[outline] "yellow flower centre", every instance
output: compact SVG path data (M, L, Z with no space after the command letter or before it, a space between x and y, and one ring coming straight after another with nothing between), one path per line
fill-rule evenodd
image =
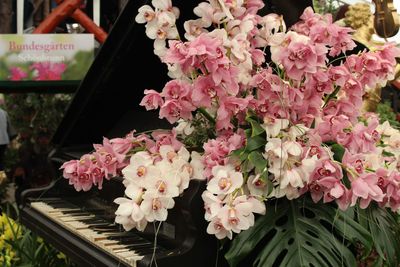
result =
M168 161L172 162L172 161L177 155L177 153L173 151L171 151L167 153L167 157Z
M239 221L236 215L236 213L235 209L231 208L229 211L228 215L228 219L229 223L234 225L238 224Z
M143 166L139 166L137 169L137 176L140 177L144 176L146 173L146 168Z
M159 199L158 198L154 198L156 199L153 199L152 203L152 207L153 211L155 211L159 210L162 206L162 205Z
M157 181L156 186L157 190L159 191L157 192L163 193L167 190L166 189L167 186L165 182L161 180Z
M231 180L230 178L226 178L224 177L219 180L218 185L221 191L222 190L229 189L231 186L232 185Z

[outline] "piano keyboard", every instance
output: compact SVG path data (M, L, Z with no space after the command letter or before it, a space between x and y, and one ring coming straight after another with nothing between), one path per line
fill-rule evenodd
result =
M31 207L35 209L53 221L104 251L131 266L136 266L136 263L142 259L146 255L151 255L154 250L154 243L151 242L132 232L127 232L121 231L120 226L109 222L100 216L102 211L93 209L84 210L73 204L60 199L45 199L35 202L31 202ZM156 253L164 250L162 247L156 246Z

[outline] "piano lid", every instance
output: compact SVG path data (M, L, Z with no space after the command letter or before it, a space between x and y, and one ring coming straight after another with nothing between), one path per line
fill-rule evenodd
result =
M78 147L87 146L90 150L91 144L101 142L103 136L110 137L123 136L134 128L139 131L171 127L166 121L158 119L158 112L149 112L139 105L146 89L153 89L161 91L167 79L167 68L153 52L153 42L145 34L145 28L143 24L136 24L135 19L138 8L151 1L137 0L129 0L115 23L106 41L101 48L86 76L82 81L64 117L52 139L53 144L58 148ZM193 9L199 1L180 0L173 3L181 9L181 16L185 20L193 16ZM177 24L182 24L182 19Z
M91 144L101 142L103 136L110 137L122 136L134 129L142 131L160 128L167 128L172 127L164 120L158 119L158 112L149 112L139 105L146 89L153 89L161 91L167 79L167 69L153 53L153 42L145 34L145 28L143 24L137 24L134 19L140 6L151 2L148 0L129 0L95 59L86 76L82 81L67 111L54 136L52 141L56 148L81 147L86 147L90 150ZM174 0L173 4L180 9L180 17L177 24L180 33L184 34L183 21L194 18L193 9L202 0ZM274 1L275 11L287 16L292 9L279 5L279 1ZM304 7L310 4L310 0L303 0L295 6L300 11L294 15L297 20ZM272 4L265 0L266 8L261 13L269 13L268 6Z

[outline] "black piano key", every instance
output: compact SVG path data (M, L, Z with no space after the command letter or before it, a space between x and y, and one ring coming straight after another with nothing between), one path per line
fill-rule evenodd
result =
M110 236L114 234L116 234L120 233L112 230L96 230L93 228L89 228L93 231L98 234L103 234L109 236Z
M136 235L130 233L122 232L118 234L117 233L113 234L112 234L107 238L111 240L121 241L125 240L133 242L139 242L146 241L146 240Z
M68 215L74 216L77 215L91 215L93 214L86 212L81 211L83 210L69 210L67 211L61 211L63 214Z
M72 210L62 211L62 213L67 214L79 214L79 213L92 215L97 216L95 215L100 215L99 213L95 214L96 213L89 211L91 210L74 210L76 209Z
M68 203L45 203L52 207L57 209L58 208L74 209L79 209L79 207L72 205Z
M113 136L132 128L138 128L138 132L159 128L164 128L164 124L156 118L159 117L149 112L143 113L132 110L131 105L125 104L133 101L140 102L142 90L127 90L121 85L134 79L138 88L147 88L144 74L149 70L159 73L164 72L164 66L160 65L158 59L147 58L141 50L151 52L152 48L148 46L148 41L144 34L136 34L144 27L135 27L132 15L145 1L127 1L126 7L109 36L103 50L99 52L93 65L83 81L61 123L53 137L53 142L56 146L54 152L49 155L53 161L60 165L66 160L78 159L92 150L92 143L98 143L105 132ZM94 245L86 247L89 242L82 242L78 239L66 238L75 234L58 225L51 227L43 223L42 214L33 213L27 208L22 217L25 223L33 230L43 234L47 239L61 248L65 248L64 252L81 266L94 266L98 267L119 266L125 266L125 263L119 264L119 259L114 259L107 253L98 253L99 248ZM98 207L107 206L107 212L111 217L116 207L111 204L116 197L122 196L125 189L120 179L112 179L105 184L103 190L98 192L95 188L90 192L82 192L76 193L66 179L60 177L59 181L49 194L45 191L41 192L43 196L58 194L62 198L52 201L59 204L70 198L71 202L78 203L71 207L83 209L86 204ZM192 235L193 230L192 220L185 220L191 215L192 207L201 207L203 203L192 205L192 199L200 199L197 190L186 190L194 196L185 197L181 205L177 202L177 213L168 217L182 224L182 239L180 227L176 227L176 239L180 241L185 250L192 252L188 245L192 244L193 239L202 241L200 234ZM189 260L177 259L176 263L167 266L213 266L209 264L204 264L190 253ZM131 74L130 67L137 57L147 60L136 76ZM152 80L152 87L162 88L167 77L161 77ZM192 10L198 3L191 1L183 1L184 10ZM207 248L207 244L201 247L200 255L201 259L212 258L212 251L204 258L204 252ZM104 120L104 115L110 115L112 111L116 120ZM116 107L108 109L99 108L111 103ZM199 208L193 208L196 215L203 210ZM132 114L135 119L132 123ZM188 14L182 13L183 17Z
M81 222L87 225L88 225L89 228L108 226L111 224L109 222L105 222L101 220L96 221L96 220L89 221L83 220L78 221Z
M106 225L112 225L112 223L101 218L95 217L91 218L87 218L79 219L80 222L90 224L98 223L102 223Z
M121 244L126 246L129 247L153 247L154 245L154 243L144 240L125 239L124 239L120 240L115 240L117 241Z
M112 233L120 233L121 231L118 226L112 225L107 225L109 226L105 225L107 226L93 227L91 227L91 229L97 232L103 233L107 232Z
M120 231L122 230L120 229L119 225L113 223L107 222L109 223L108 226L103 227L99 227L99 228L106 229L114 229Z
M154 244L148 243L131 243L127 244L123 243L118 243L118 245L123 245L125 249L134 250L144 249L153 248L154 246Z
M110 240L115 240L120 242L129 243L135 243L133 242L140 243L148 243L150 242L138 236L134 235L122 235L124 234L117 235L117 234L109 237Z

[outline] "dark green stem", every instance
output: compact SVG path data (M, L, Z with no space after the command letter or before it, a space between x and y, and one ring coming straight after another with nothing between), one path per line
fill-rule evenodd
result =
M215 124L216 123L215 118L212 117L211 114L210 114L203 108L198 108L197 111L199 112L213 124Z
M340 88L341 87L337 86L332 94L328 95L325 99L324 104L322 108L326 107L329 101L335 97L336 97L337 93L339 92Z

